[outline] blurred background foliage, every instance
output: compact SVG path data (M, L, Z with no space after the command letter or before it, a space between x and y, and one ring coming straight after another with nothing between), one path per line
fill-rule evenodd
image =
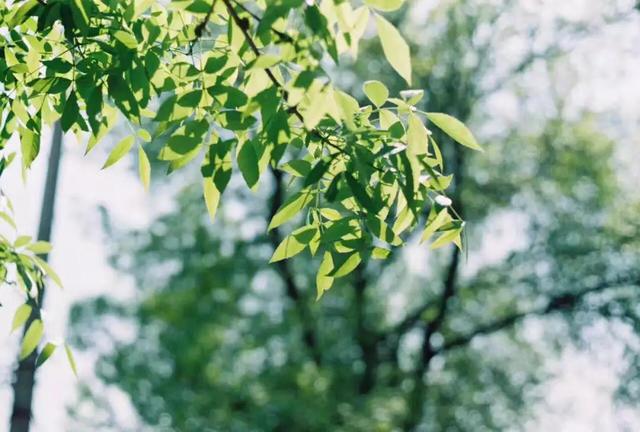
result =
M427 90L423 108L450 113L471 126L487 152L473 155L438 136L455 181L449 189L467 221L467 251L428 252L416 242L384 263L376 261L337 284L316 304L312 257L301 255L282 265L266 264L278 239L265 235L269 213L287 192L285 179L277 178L257 193L247 192L235 178L216 223L210 224L197 185L153 186L156 194L176 193L174 206L145 229L133 232L117 230L105 214L105 231L113 243L113 266L134 277L137 290L134 298L123 303L106 296L77 305L72 312L74 343L97 354L97 375L102 384L86 382L76 404L70 410L76 426L125 431L104 389L115 386L126 394L144 426L157 431L381 431L404 430L446 431L523 430L547 378L544 365L570 344L586 350L594 341L584 336L597 324L626 346L627 371L618 393L621 403L636 404L640 395L640 294L639 192L624 182L624 154L616 141L603 131L603 116L573 102L576 90L568 56L580 42L634 15L633 5L596 2L603 12L593 21L555 19L543 24L537 10L519 1L462 1L412 2L392 17L411 42L416 86ZM381 48L373 40L363 45L357 63L333 72L346 88L365 79L381 79L394 93L402 86L382 59Z

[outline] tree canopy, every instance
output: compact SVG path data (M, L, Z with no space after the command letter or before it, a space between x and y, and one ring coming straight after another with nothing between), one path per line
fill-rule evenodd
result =
M233 171L238 169L249 188L256 189L264 171L273 170L290 177L294 192L273 211L268 228L273 233L302 213L304 222L283 236L270 261L279 262L307 250L322 257L316 279L318 299L338 278L348 275L367 257L385 259L392 247L404 244L403 235L422 225L424 241L436 236L431 246L437 248L452 242L461 247L463 222L444 191L452 180L444 168L442 154L427 125L434 125L466 148L481 149L469 131L461 122L444 113L416 109L424 91L409 89L392 98L385 84L377 80L364 81L362 88L368 99L364 105L334 85L330 71L343 57L357 57L359 42L366 30L375 28L386 59L410 87L412 78L410 50L401 33L384 15L401 7L403 0L351 2L326 0L319 3L297 0L261 1L207 0L161 2L147 1L29 0L0 3L0 72L1 90L0 172L15 159L9 140L17 136L22 169L25 174L39 153L43 128L59 121L63 131L78 134L89 153L117 123L126 124L131 133L112 147L103 167L108 168L132 151L137 152L140 180L147 186L150 180L150 143L163 143L159 152L151 156L166 163L168 173L182 169L200 155L203 197L212 219ZM14 242L0 238L0 276L6 280L10 264L17 268L15 281L24 288L28 302L16 315L16 328L25 322L38 299L44 273L56 280L55 274L37 255L50 247L21 235ZM41 336L41 321L37 318L26 332L22 357L34 351ZM13 225L10 211L2 211L1 217Z
M510 430L519 428L532 416L546 378L544 361L568 345L583 343L582 333L595 323L613 331L620 326L638 328L637 296L638 224L630 222L636 200L619 185L614 164L614 142L605 135L587 112L570 121L560 108L514 119L498 132L483 132L481 140L489 143L487 155L463 151L434 129L454 178L448 191L469 224L470 261L484 249L497 248L490 230L515 225L524 247L512 249L505 258L470 270L457 248L415 257L416 249L391 255L386 261L369 259L346 277L337 280L336 289L313 308L305 307L313 299L314 267L320 258L301 254L281 267L264 264L280 239L251 228L274 211L274 204L288 196L283 178L256 199L232 182L227 193L244 204L242 218L223 205L215 225L203 220L197 185L187 186L176 195L176 207L141 230L121 232L110 224L109 238L115 239L113 266L135 277L135 295L121 303L107 296L77 306L72 314L77 345L101 354L95 370L101 382L87 380L72 414L79 425L126 431L104 391L116 387L127 394L144 427L172 430L332 430L347 431L396 430ZM414 83L431 91L417 105L454 113L462 120L483 123L496 114L487 108L497 63L509 71L502 81L512 81L523 104L532 97L518 86L532 77L532 59L544 55L554 60L559 37L549 38L550 47L532 43L532 48L507 66L496 51L511 41L500 32L530 36L529 29L510 27L517 2L469 1L444 2L429 25L413 30ZM353 69L365 76L375 63L383 76L394 72L381 59L384 49L374 38L366 43ZM621 382L621 393L633 401L634 379ZM113 334L113 322L129 322L132 333ZM411 10L394 17L399 28L409 28ZM528 333L533 327L545 333L535 341ZM629 376L637 376L637 360L630 364ZM628 357L638 358L631 343ZM499 218L505 212L522 218Z

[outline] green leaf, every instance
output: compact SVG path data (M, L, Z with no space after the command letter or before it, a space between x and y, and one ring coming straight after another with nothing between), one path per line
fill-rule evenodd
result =
M410 85L411 83L411 60L409 46L396 28L380 15L376 15L376 22L379 38L386 58L391 65L405 80Z
M32 237L27 235L22 235L18 237L17 238L14 243L14 247L17 248L24 246L30 242Z
M117 30L113 35L115 38L128 48L133 49L137 49L138 43L134 35L128 32L121 30Z
M474 150L483 151L483 150L477 142L471 132L462 122L451 116L443 113L437 113L431 112L427 114L427 118L450 137L459 143Z
M138 173L145 190L149 190L150 180L150 175L151 169L149 160L145 151L142 146L139 146L138 157Z
M12 26L16 26L22 23L25 18L31 9L38 5L38 0L27 0L21 5L15 11L11 17L9 24ZM15 4L13 7L17 7Z
M345 172L345 178L349 187L351 190L355 199L362 207L371 212L375 213L376 211L373 200L372 199L367 192L365 187L348 172Z
M156 122L166 121L174 118L176 111L175 107L177 98L175 94L166 98L161 104L157 111L155 119Z
M203 90L193 90L179 97L176 103L181 106L194 108L198 106L202 98Z
M42 321L36 318L31 324L25 334L22 342L21 349L19 357L21 361L22 360L29 356L37 347L42 337L44 329Z
M296 159L290 161L283 165L280 169L285 172L293 176L298 177L304 177L308 175L311 170L311 165L308 161L301 159Z
M141 139L146 142L150 142L152 139L151 135L150 134L147 130L143 129L139 129L137 132L137 136Z
M21 144L21 148L23 163L23 168L25 169L29 168L39 153L40 147L40 135L24 127L20 127L19 132Z
M459 243L459 239L461 232L461 228L457 228L446 231L437 239L431 244L431 249L436 249L444 246L452 242Z
M73 372L76 377L77 377L77 369L75 360L72 352L68 344L64 345L68 361Z
M410 113L408 117L407 142L407 152L412 155L426 154L428 151L428 138L429 138L427 130L417 115Z
M318 269L316 277L316 284L317 292L316 301L320 299L325 291L329 290L333 284L335 278L327 275L333 270L333 258L331 252L325 252L321 263Z
M259 178L259 173L258 158L252 141L246 140L240 147L237 152L237 162L242 175L249 188L252 188L257 182Z
M384 241L392 245L397 246L401 245L403 242L401 238L383 221L377 217L370 214L367 218L367 226L375 236Z
M365 0L365 4L375 9L387 12L396 10L400 8L403 4L405 0Z
M47 275L52 280L61 288L63 288L63 285L60 278L54 270L48 264L48 263L41 259L36 256L34 259Z
M301 210L313 200L315 193L309 189L303 189L288 199L278 210L271 220L267 230L271 230L283 224L292 218Z
M102 168L102 170L116 163L117 162L128 153L135 141L135 136L130 135L118 142L109 155L105 163Z
M203 180L203 191L205 202L211 221L214 221L221 195L220 191L219 191L211 177L205 177Z
M283 239L278 246L271 257L270 262L271 263L287 259L296 255L303 251L307 246L309 242L300 241L298 236L291 234ZM311 232L317 231L317 228L311 227L306 229Z
M26 246L26 248L35 254L47 254L51 251L52 247L52 246L49 242L43 241L36 241L36 242L29 244L31 245Z
M4 220L7 224L8 224L15 230L17 227L14 222L10 215L5 212L0 211L0 219Z
M76 121L80 116L79 111L79 107L77 101L77 97L75 92L71 91L64 105L64 109L62 115L60 119L60 124L64 132L69 131Z
M356 126L354 122L354 117L358 112L360 107L356 99L344 92L337 90L336 89L333 93L334 100L344 122L349 129L352 130L356 129Z
M167 141L166 146L161 149L158 158L161 160L173 161L171 160L179 159L197 149L201 142L201 138L197 137L180 134L176 134L171 136Z
M363 86L363 90L366 95L376 107L381 107L386 101L389 95L389 92L387 88L382 82L374 80L366 81Z
M214 73L219 71L225 65L227 61L227 57L225 56L221 56L217 57L211 57L206 61L205 68L204 68L207 73Z
M427 224L424 230L420 241L422 242L426 241L441 227L448 222L450 218L446 208L441 210L433 220Z
M373 259L377 259L379 260L388 258L391 252L389 249L387 249L379 247L374 247L372 251L371 256Z
M257 69L263 69L270 68L275 65L281 61L281 57L276 55L268 54L262 54L255 60L251 67Z
M320 160L310 171L306 177L303 186L306 187L314 184L318 182L322 177L329 167L330 163L324 160Z
M402 98L406 103L410 105L414 105L421 100L424 94L424 90L404 90L400 92L400 94Z
M329 275L335 278L343 277L351 273L359 265L361 261L361 257L359 252L356 252L345 258L343 254L338 255L338 260L334 254L334 270L329 273Z
M16 310L13 320L11 330L12 332L23 325L28 319L31 314L32 310L31 306L25 303L20 306Z
M58 346L54 344L49 342L44 347L40 353L36 362L36 367L39 367L48 360L48 359L55 351L57 347Z

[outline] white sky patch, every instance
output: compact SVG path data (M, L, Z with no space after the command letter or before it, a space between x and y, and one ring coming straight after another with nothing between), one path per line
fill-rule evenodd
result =
M126 221L128 227L144 227L151 219L153 212L150 198L125 162L104 171L100 171L105 155L99 152L83 157L83 146L78 145L72 135L66 135L58 189L52 241L54 247L51 257L51 263L62 279L64 286L63 291L54 286L47 290L45 302L46 319L45 338L63 339L66 333L69 307L75 302L105 293L121 298L131 295L133 286L130 280L114 271L107 263L108 251L97 208L100 204L106 206L116 221ZM43 432L67 430L67 417L66 408L74 399L77 381L67 363L63 350L58 350L38 372L34 406L34 431ZM22 180L18 163L14 164L3 178L3 188L10 195L16 210L16 222L20 233L35 235L50 144L50 132L43 133L41 154L34 164L24 184ZM14 288L4 287L1 296L3 307L0 316L0 346L12 348L0 351L0 376L7 377L0 386L0 424L8 424L12 400L11 382L20 335L19 331L9 336L12 317L22 298ZM94 360L80 352L75 352L80 379L93 375Z

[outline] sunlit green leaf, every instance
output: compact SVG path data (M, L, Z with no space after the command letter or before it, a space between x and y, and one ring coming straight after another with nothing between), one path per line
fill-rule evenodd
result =
M447 114L427 112L428 119L444 132L457 142L472 149L482 151L482 149L477 142L469 129L461 122L455 118Z
M52 280L61 288L63 288L63 285L61 280L57 273L43 260L37 257L34 257L34 259L38 265L42 268L47 275Z
M306 247L306 245L301 243L291 236L286 236L278 246L274 252L270 260L271 263L283 260L294 256L303 251Z
M117 162L128 153L135 141L135 137L130 135L126 137L116 144L116 146L112 150L102 168L103 169L109 167Z
M316 285L317 291L316 300L320 299L325 291L329 290L333 284L335 278L327 275L333 270L333 260L331 252L325 252L321 263L318 269L316 277Z
M447 208L442 209L432 221L428 223L424 230L421 238L421 242L427 241L436 231L450 220Z
M436 249L442 247L459 239L461 233L461 229L457 228L458 229L453 229L446 231L431 244L431 249Z
M133 49L137 49L138 43L134 35L128 32L121 30L117 30L113 35L115 39L119 41L128 48Z
M371 80L373 81L366 81L363 86L363 90L371 102L378 107L381 107L386 101L389 95L389 91L385 85L379 81Z
M365 4L376 9L384 11L393 11L399 9L403 4L405 0L365 0Z
M11 332L15 330L23 325L28 319L32 311L32 307L28 304L25 303L18 307L14 315Z
M140 179L144 186L145 190L149 190L150 181L150 177L151 169L149 160L145 151L142 146L139 146L138 155L138 171Z
M407 142L407 151L411 154L416 155L428 153L428 133L422 122L417 115L410 113L408 117Z
M351 273L360 263L362 259L361 258L360 253L356 252L346 257L343 255L334 255L334 269L328 274L335 278L343 277ZM338 259L335 257L338 256Z
M212 178L206 176L203 180L203 190L204 194L205 202L211 221L214 221L221 195L214 182Z
M31 324L27 330L23 338L19 357L21 361L22 360L27 357L35 350L39 343L42 337L44 329L42 321L36 318Z
M396 28L380 15L376 15L376 23L379 37L385 56L391 65L405 80L409 84L411 84L411 60L409 46Z
M44 346L37 359L36 366L36 367L40 367L42 364L46 362L55 351L57 347L58 346L54 344L49 342Z
M37 241L35 242L30 244L26 246L26 250L27 249L36 254L47 254L51 251L52 247L51 243L44 241Z
M295 194L290 198L281 206L273 217L268 228L270 230L278 227L292 218L301 210L312 201L315 195L312 190L307 188Z
M26 245L30 242L32 237L31 236L23 235L21 236L20 236L15 240L14 245L15 248L19 248Z
M75 360L72 352L71 349L68 344L64 345L68 361L71 368L75 376L77 377L77 369Z

